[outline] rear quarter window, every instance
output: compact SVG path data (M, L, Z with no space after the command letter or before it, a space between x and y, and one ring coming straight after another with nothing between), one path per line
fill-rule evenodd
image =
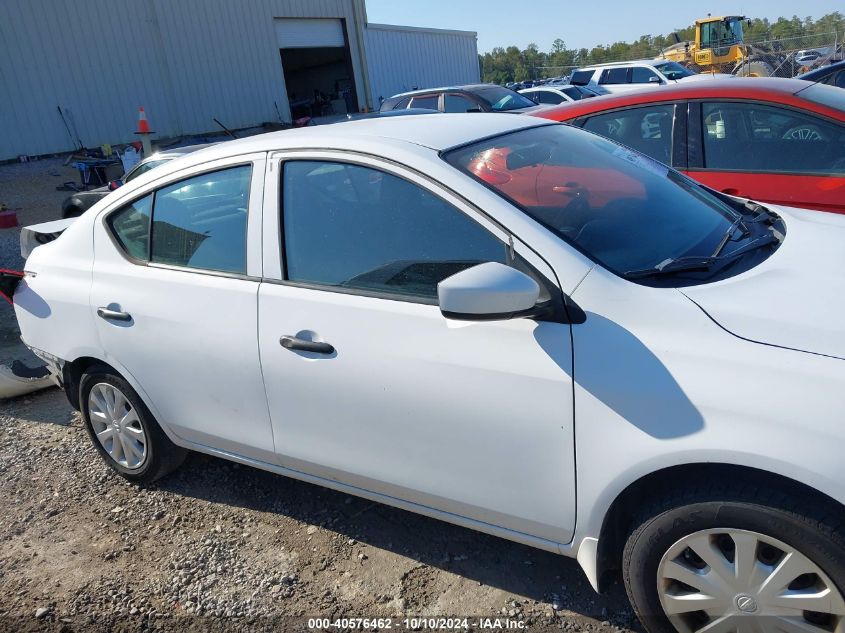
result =
M152 193L125 206L113 213L108 217L107 223L118 244L129 257L141 261L147 261L149 256L149 245L150 223L152 208Z

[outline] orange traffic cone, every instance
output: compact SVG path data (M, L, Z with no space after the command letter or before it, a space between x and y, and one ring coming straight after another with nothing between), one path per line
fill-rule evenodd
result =
M153 154L150 138L152 133L149 126L143 106L139 107L138 124L138 128L136 135L140 135L142 144L144 158L148 157Z
M151 132L148 124L146 115L143 106L139 107L138 124L138 129L136 134L150 134Z

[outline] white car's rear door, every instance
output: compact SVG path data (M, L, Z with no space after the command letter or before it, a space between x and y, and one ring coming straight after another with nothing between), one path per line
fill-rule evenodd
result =
M206 165L142 190L138 197L97 219L91 305L106 358L146 397L159 421L185 440L267 461L274 461L273 443L259 363L256 336L257 298L261 272L260 226L265 160L263 152Z
M385 162L323 153L319 160L293 159L274 163L268 172L264 221L265 258L275 256L280 279L263 283L259 293L259 343L278 459L286 467L555 542L569 542L574 526L575 496L570 325L522 320L471 323L450 321L441 316L435 297L437 280L480 261L514 262L506 233L467 204L430 184L426 179ZM554 276L539 258L515 241L516 260L522 254L548 288ZM281 238L285 273L278 264ZM274 264L265 260L265 277ZM281 227L279 200L285 208Z

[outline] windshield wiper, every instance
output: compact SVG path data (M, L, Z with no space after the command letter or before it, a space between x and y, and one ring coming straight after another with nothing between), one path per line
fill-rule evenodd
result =
M719 269L739 256L780 241L779 234L769 230L765 235L751 241L739 248L720 256L688 256L676 258L668 258L654 267L645 269L628 271L622 274L627 279L635 279L665 275L681 272L708 271L712 270L716 264L720 264Z
M725 233L718 244L712 256L714 258L718 257L729 241L731 241L732 237L737 230L741 225L743 230L742 237L746 236L749 232L743 223L743 217L740 213Z

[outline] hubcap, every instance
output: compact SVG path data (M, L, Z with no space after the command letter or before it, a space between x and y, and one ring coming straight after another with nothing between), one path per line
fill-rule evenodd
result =
M735 633L774 631L789 633L831 633L845 630L845 602L841 593L820 567L794 548L778 540L756 532L730 529L715 529L696 532L679 540L664 555L658 567L658 591L662 607L674 627L682 633Z
M114 461L125 468L132 470L140 468L145 462L147 453L145 432L135 409L120 390L108 383L97 383L90 391L88 402L88 411L90 420L97 439Z

